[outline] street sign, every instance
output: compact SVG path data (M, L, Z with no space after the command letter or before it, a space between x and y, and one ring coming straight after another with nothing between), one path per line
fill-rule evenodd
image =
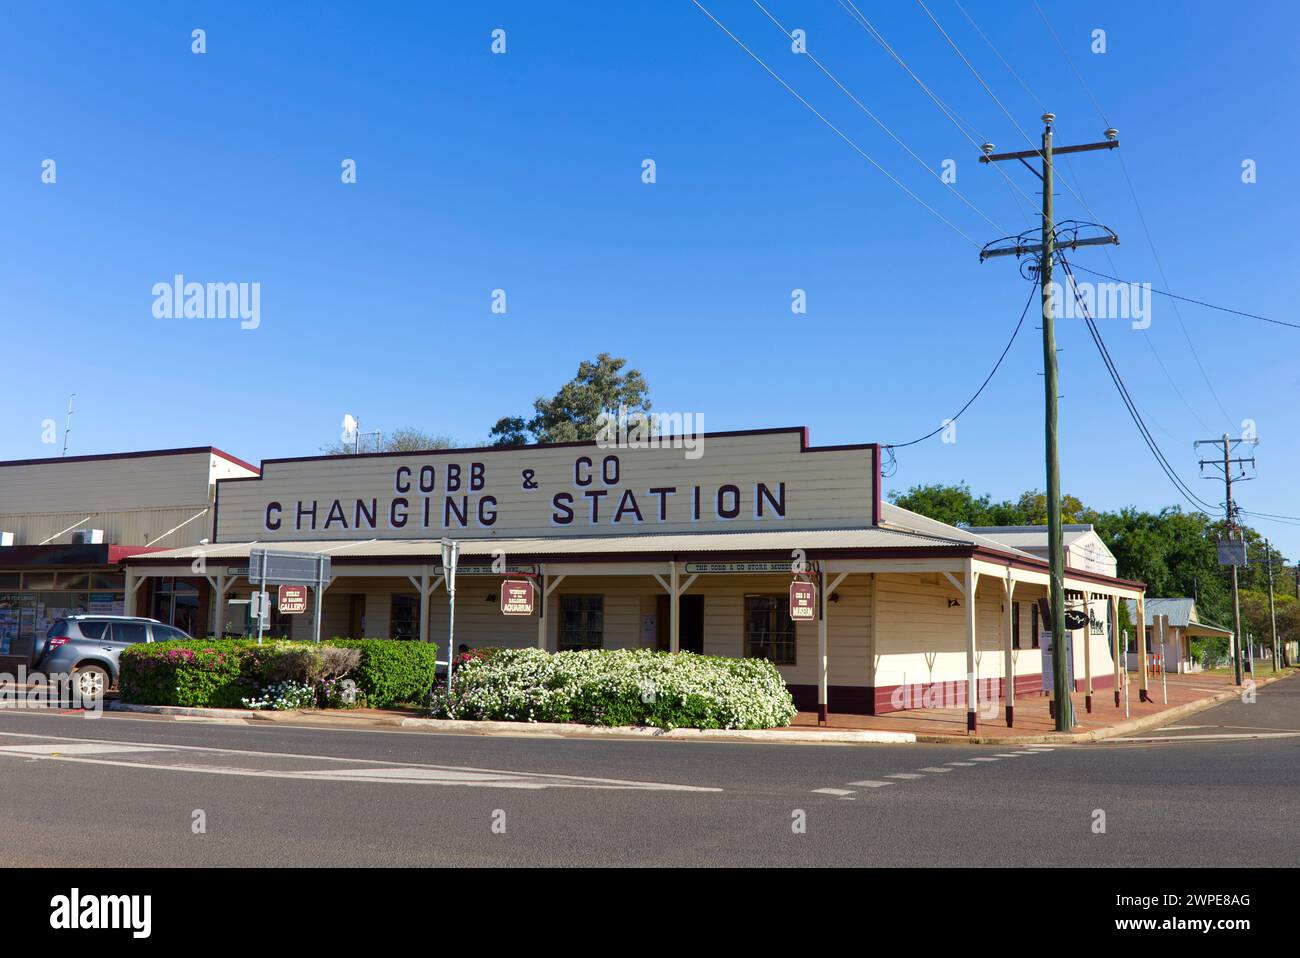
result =
M1068 630L1075 630L1084 628L1089 625L1089 617L1087 611L1079 609L1067 609L1065 613L1065 625Z
M500 593L500 609L503 614L525 616L533 615L535 596L535 588L532 580L522 579L506 579L501 582Z
M811 582L796 579L791 582L789 593L789 611L791 619L795 621L811 621L816 619L816 586Z
M270 598L268 593L264 591L251 593L249 604L249 617L255 620L265 621L269 618L270 608Z
M258 548L250 550L247 576L250 582L277 584L298 584L316 586L319 578L320 586L329 585L331 578L331 561L329 555L317 553L284 552Z
M306 611L308 590L306 586L300 585L280 585L278 591L278 606L281 614L300 614Z
M1234 539L1218 539L1217 544L1218 565L1244 567L1248 566L1247 559L1246 544L1244 540Z

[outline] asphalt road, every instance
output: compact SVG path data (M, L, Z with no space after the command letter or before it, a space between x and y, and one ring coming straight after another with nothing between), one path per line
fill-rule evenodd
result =
M326 730L265 723L214 723L108 713L97 719L55 712L0 710L0 864L5 866L670 865L1054 866L1296 865L1300 858L1300 678L1264 688L1255 704L1230 703L1139 738L1085 746L1012 748L926 745L824 746L478 737L395 730ZM1094 831L1102 811L1105 833Z

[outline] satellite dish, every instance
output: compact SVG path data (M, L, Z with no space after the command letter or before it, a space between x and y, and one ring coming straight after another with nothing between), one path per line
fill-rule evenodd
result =
M359 424L355 417L350 414L345 414L342 421L342 426L344 434L348 436L354 435L359 430Z

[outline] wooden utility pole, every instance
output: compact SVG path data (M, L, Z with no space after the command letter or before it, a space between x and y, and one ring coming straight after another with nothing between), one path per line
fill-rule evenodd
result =
M1199 440L1193 445L1198 448L1203 444L1222 445L1223 455L1221 460L1200 460L1199 464L1202 470L1208 465L1222 470L1225 484L1225 508L1227 540L1232 543L1236 529L1235 510L1232 495L1233 469L1235 465L1242 468L1242 474L1239 478L1245 479L1244 464L1254 465L1254 458L1232 457L1233 450L1240 444L1255 444L1255 439L1245 439L1233 440L1226 432L1221 439ZM1230 556L1231 580L1235 653L1234 658L1235 683L1240 686L1243 681L1243 666L1241 621L1239 597L1238 564L1235 554ZM1245 546L1243 541L1242 554L1244 563Z
M1049 600L1052 635L1052 656L1055 724L1058 731L1069 731L1073 725L1073 717L1065 625L1064 570L1058 438L1058 372L1054 328L1052 278L1053 259L1059 246L1072 248L1118 242L1117 237L1108 231L1105 237L1079 239L1076 234L1066 243L1057 243L1053 204L1053 155L1116 148L1119 144L1116 131L1107 129L1105 142L1053 148L1054 114L1044 113L1041 149L994 155L992 144L984 144L980 162L987 163L1016 159L1041 178L1042 184L1041 238L1039 244L1014 243L991 250L987 245L981 253L981 261L992 256L1038 254L1038 278L1041 295L1045 400L1046 494L1050 577ZM1026 160L1033 157L1041 158L1041 172L1033 170Z
M1274 588L1271 549L1269 541L1265 538L1266 558L1268 565L1269 606L1271 625L1272 655L1273 672L1279 671L1279 651L1278 647L1274 598Z

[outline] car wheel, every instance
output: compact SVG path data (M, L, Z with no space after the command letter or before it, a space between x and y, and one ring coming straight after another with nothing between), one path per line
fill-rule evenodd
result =
M84 700L96 700L101 698L110 685L110 676L104 668L96 665L87 665L77 670L74 681L79 696Z

